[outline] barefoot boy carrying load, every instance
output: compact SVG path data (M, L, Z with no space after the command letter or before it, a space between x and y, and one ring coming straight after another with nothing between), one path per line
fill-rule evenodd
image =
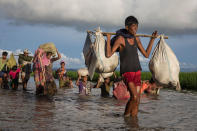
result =
M140 93L138 93L140 89L141 83L141 70L142 70L140 65L138 53L138 48L141 53L142 53L144 57L148 58L150 54L154 41L157 35L157 31L153 32L152 36L148 45L147 49L145 50L140 40L136 35L138 28L138 21L134 16L130 16L125 19L125 29L121 29L116 32L116 36L111 40L111 35L106 33L107 37L107 50L106 57L110 57L111 56L117 51L119 52L120 58L120 72L128 88L131 97L126 106L124 114L126 118L127 117L131 116L133 117L137 117L139 102Z

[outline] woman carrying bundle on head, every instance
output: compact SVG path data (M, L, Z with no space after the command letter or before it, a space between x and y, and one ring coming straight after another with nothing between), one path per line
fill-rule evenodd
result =
M62 57L61 56L57 49L56 50L58 56L52 58L53 52L49 50L48 51L44 51L42 48L38 48L40 49L36 50L33 62L35 64L33 65L34 71L34 78L36 86L36 94L38 95L43 94L48 96L52 96L55 95L56 91L57 91L56 86L53 75L53 71L52 68L53 62L58 60Z

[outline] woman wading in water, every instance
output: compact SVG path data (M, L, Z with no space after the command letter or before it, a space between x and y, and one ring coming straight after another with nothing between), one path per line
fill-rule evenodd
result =
M39 49L35 52L34 63L34 76L36 87L36 94L38 95L43 94L49 96L53 96L57 92L56 85L55 81L54 80L52 67L54 62L60 59L62 57L56 48L57 54L58 56L54 58L50 58L52 57L52 52L48 51L49 52L45 52L41 49Z

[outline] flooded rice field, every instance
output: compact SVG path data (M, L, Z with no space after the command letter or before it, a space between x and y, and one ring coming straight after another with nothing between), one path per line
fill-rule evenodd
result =
M141 98L141 103L139 109L138 119L124 118L123 115L126 101L118 101L113 98L100 98L100 89L92 89L92 96L78 96L78 88L68 89L58 89L58 93L53 98L49 99L48 98L35 96L35 89L33 79L31 79L28 86L28 91L23 92L21 86L17 91L2 89L0 89L0 130L61 130L72 131L89 130L93 131L102 130L124 130L136 131L140 130L144 131L177 130L177 131L184 130L182 131L188 130L197 131L197 92L185 92L179 93L172 90L162 89L159 96L153 96L143 95Z

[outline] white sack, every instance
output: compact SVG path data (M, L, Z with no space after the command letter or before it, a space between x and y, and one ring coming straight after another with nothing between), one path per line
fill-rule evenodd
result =
M82 68L77 71L77 72L79 76L85 76L89 75L87 68Z
M172 50L167 44L164 40L163 36L161 36L160 40L156 46L153 52L152 57L149 63L149 68L152 74L153 78L157 83L162 85L165 86L172 86L176 87L177 90L179 90L181 89L179 81L179 75L180 69L179 62L176 57Z
M91 80L93 78L94 72L101 73L109 73L114 71L118 65L119 61L118 60L118 56L116 53L114 54L109 58L108 59L105 55L105 48L106 44L103 34L102 36L102 32L98 27L98 30L94 33L87 33L87 35L83 50L84 57L85 59L85 63L88 69Z

